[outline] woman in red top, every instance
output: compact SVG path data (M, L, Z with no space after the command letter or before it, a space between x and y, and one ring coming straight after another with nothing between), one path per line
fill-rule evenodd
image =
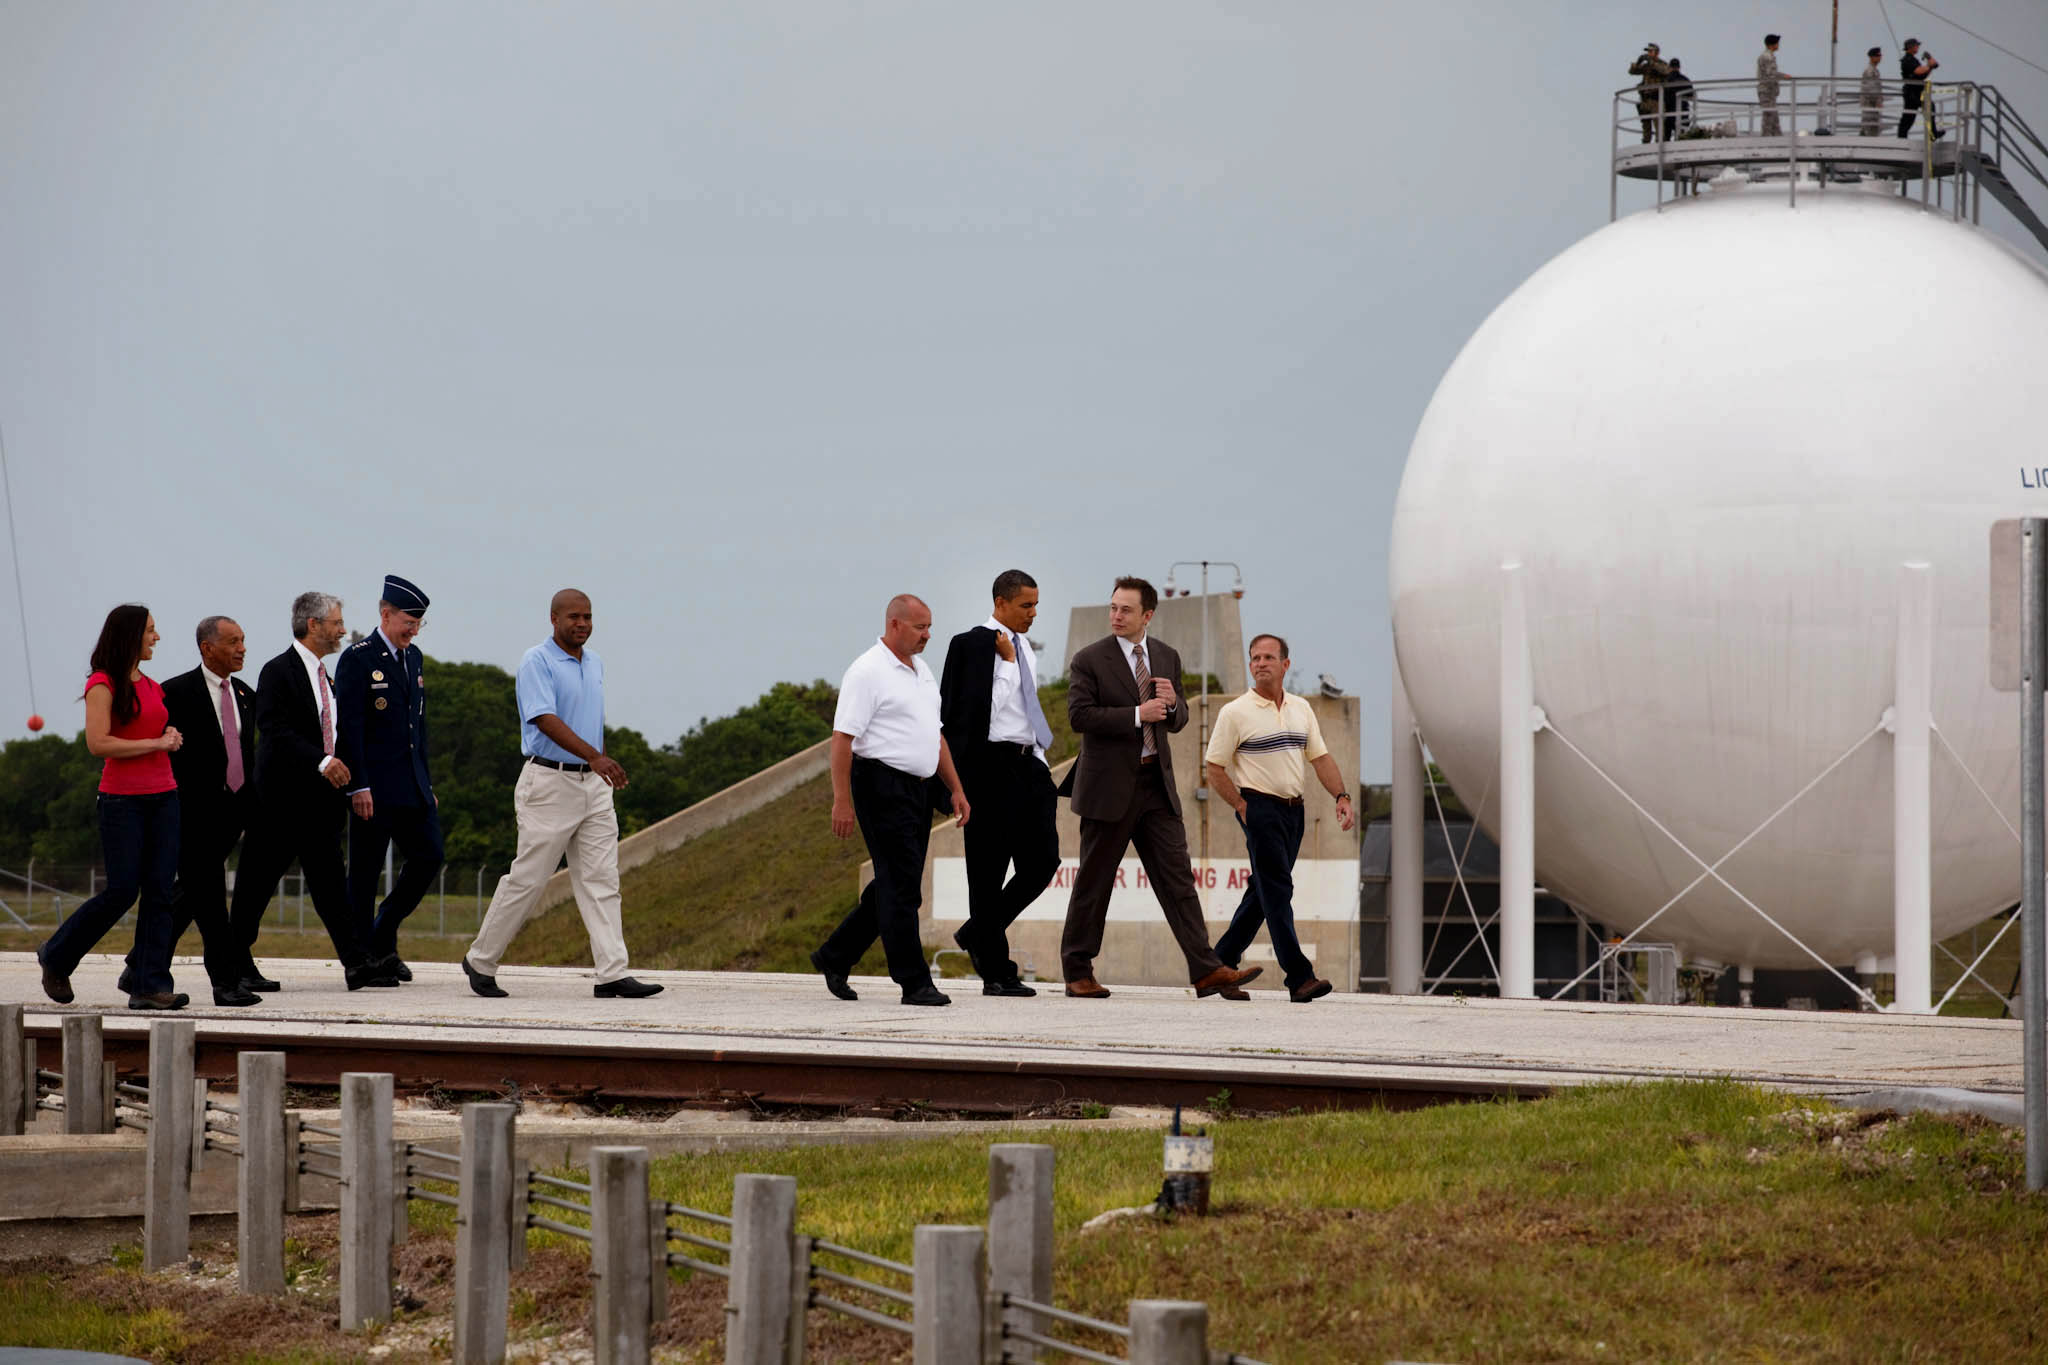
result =
M87 750L105 760L96 801L108 886L70 915L38 951L44 992L60 1004L74 999L69 979L85 954L93 949L140 895L130 1008L181 1009L189 998L173 991L171 898L179 845L179 802L168 754L182 746L182 735L170 725L159 685L141 672L140 663L150 659L159 636L147 607L126 603L108 615L91 659L93 670L85 689Z

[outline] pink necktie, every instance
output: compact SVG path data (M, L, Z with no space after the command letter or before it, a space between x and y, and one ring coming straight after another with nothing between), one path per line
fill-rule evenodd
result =
M220 720L226 752L226 786L232 792L238 792L244 783L245 776L240 745L237 709L233 699L229 682L223 678L220 689Z
M335 747L330 691L324 667L315 666L319 677L321 697L320 706L320 717L322 732L324 753L329 756L333 755Z

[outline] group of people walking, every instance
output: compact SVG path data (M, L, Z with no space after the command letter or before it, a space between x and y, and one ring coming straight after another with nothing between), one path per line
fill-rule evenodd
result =
M423 657L415 642L430 601L414 583L392 574L383 582L376 628L346 649L342 599L323 592L303 592L290 605L291 644L263 665L255 690L238 679L246 658L246 632L227 616L207 616L195 628L199 665L159 685L143 671L160 639L152 613L139 603L115 607L103 626L84 691L87 749L104 760L97 803L107 887L73 912L37 951L44 992L60 1004L75 998L69 977L139 897L134 942L118 986L134 1009L182 1009L190 998L175 989L170 960L186 927L198 926L214 1003L248 1007L281 986L261 974L253 954L263 915L285 871L296 860L350 989L397 987L413 977L399 952L398 933L443 864L442 836L432 779ZM518 681L526 767L516 791L520 854L498 887L466 964L479 992L504 994L490 974L565 852L598 964L596 995L640 997L660 990L625 974L610 788L625 785L624 770L603 755L601 662L583 647L593 623L588 596L566 588L550 602L552 637L527 653ZM381 903L376 894L389 848L403 860ZM239 842L242 853L229 900L225 865ZM326 659L341 653L331 679Z
M988 996L1033 997L1009 951L1008 928L1060 869L1056 800L1067 794L1081 822L1080 856L1061 947L1066 996L1107 999L1094 968L1122 858L1134 846L1199 995L1241 1000L1262 969L1239 964L1261 926L1268 931L1292 1000L1306 1004L1329 992L1295 936L1291 893L1309 771L1335 798L1341 828L1353 828L1353 806L1307 701L1285 693L1287 642L1263 633L1249 645L1252 690L1222 708L1204 760L1211 786L1244 828L1251 881L1223 939L1211 945L1190 859L1168 737L1189 723L1179 654L1147 633L1159 595L1143 578L1115 581L1106 636L1076 652L1069 672L1068 717L1082 744L1065 786L1055 791L1046 754L1053 741L1027 639L1040 602L1036 580L1015 569L996 577L990 618L951 639L941 679L920 658L931 636L931 610L909 593L888 602L881 636L844 674L831 735L832 833L863 833L875 874L851 912L811 957L834 997L857 999L849 975L878 937L905 1005L946 1006L922 953L918 913L934 805L963 826L970 912L957 936ZM241 681L247 636L231 617L206 616L195 629L200 664L158 686L145 671L160 637L145 606L117 606L105 622L85 687L87 748L104 761L97 799L107 886L68 917L37 951L45 993L69 1004L76 967L139 897L135 937L120 984L132 1009L182 1009L170 966L178 938L196 924L215 1004L248 1007L281 985L263 976L253 955L264 912L285 870L296 860L351 991L410 982L398 934L443 863L442 837L431 773L426 681L417 644L429 598L396 574L384 579L377 628L346 649L341 599L308 591L291 603L291 645L263 665L255 690ZM461 963L476 995L506 997L498 968L564 855L596 967L595 996L640 1000L663 989L630 976L621 916L613 792L629 779L604 749L603 662L588 646L595 619L588 595L564 588L549 601L550 636L524 654L516 679L523 766L514 790L519 849ZM380 904L376 889L391 847L403 861ZM239 842L242 850L230 900L225 867Z
M1060 947L1065 996L1108 999L1094 969L1121 861L1134 846L1199 997L1249 1000L1244 988L1263 969L1238 965L1261 925L1267 928L1292 1000L1307 1004L1333 988L1315 975L1294 931L1291 871L1301 843L1304 783L1310 768L1336 800L1340 826L1353 828L1352 804L1306 700L1284 693L1287 646L1277 635L1257 635L1249 647L1254 689L1223 708L1204 759L1213 788L1234 809L1245 831L1252 868L1250 883L1224 938L1212 946L1192 870L1168 737L1190 720L1178 653L1147 635L1159 595L1143 578L1119 578L1111 592L1108 635L1074 652L1069 668L1068 717L1082 747L1064 785L1055 790L1045 755L1053 737L1040 705L1027 635L1040 603L1036 581L1019 569L995 578L991 617L952 638L938 679L921 657L931 636L931 610L913 594L890 599L879 641L855 660L842 681L831 737L832 831L842 839L861 829L875 873L856 905L810 958L832 996L856 1000L849 974L878 938L904 1005L947 1006L921 951L918 915L933 809L951 814L962 829L968 885L968 919L954 938L968 954L986 996L1034 996L1009 954L1008 928L1050 884L1061 863L1055 805L1066 794L1080 821L1080 855Z
M1636 88L1643 143L1678 138L1694 128L1695 95L1692 81L1684 74L1679 58L1663 58L1658 44L1649 42L1627 71L1640 79ZM1927 79L1940 65L1915 37L1904 41L1898 61L1902 111L1894 136L1906 138L1923 106ZM1763 49L1756 61L1755 90L1758 107L1757 136L1783 136L1779 107L1781 79L1777 56L1782 36L1774 33L1764 36ZM1868 64L1859 77L1860 135L1870 138L1881 135L1885 92L1882 48L1873 46L1867 53ZM1944 132L1934 124L1930 113L1929 137L1940 138Z

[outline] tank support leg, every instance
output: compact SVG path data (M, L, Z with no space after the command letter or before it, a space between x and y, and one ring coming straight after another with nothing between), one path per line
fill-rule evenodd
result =
M1894 929L1895 983L1893 1012L1930 1013L1931 1009L1931 786L1932 572L1925 562L1907 562L1900 567L1893 738L1894 776Z
M1397 660L1392 671L1391 688L1392 822L1388 933L1386 943L1389 991L1395 995L1419 995L1422 990L1423 819L1425 774L1421 747Z
M1502 564L1501 597L1500 749L1501 797L1500 820L1500 994L1511 999L1534 997L1534 711L1532 668L1528 644L1523 566L1513 561Z

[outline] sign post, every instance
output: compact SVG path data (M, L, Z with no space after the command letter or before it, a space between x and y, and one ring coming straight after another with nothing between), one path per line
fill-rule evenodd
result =
M2020 526L2022 646L2022 811L2023 881L2021 937L2024 1052L2026 1175L2029 1190L2048 1188L2048 1048L2044 1009L2045 979L2044 900L2048 900L2048 859L2044 857L2044 687L2048 680L2048 579L2048 520L2027 517Z

